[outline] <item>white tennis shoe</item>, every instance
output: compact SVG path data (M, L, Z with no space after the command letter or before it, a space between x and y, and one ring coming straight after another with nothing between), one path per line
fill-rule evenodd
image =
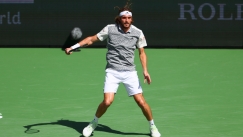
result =
M90 136L97 126L99 124L94 120L90 122L88 126L83 129L83 136L87 137L91 137Z
M154 125L153 124L150 128L150 132L152 137L161 137L161 135L158 130L156 126Z

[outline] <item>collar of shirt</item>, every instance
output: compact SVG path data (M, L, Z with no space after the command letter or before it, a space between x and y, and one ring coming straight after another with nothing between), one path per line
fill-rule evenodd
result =
M118 29L124 33L125 33L121 28L120 24L118 27ZM129 29L126 33L131 33L131 30L132 24Z

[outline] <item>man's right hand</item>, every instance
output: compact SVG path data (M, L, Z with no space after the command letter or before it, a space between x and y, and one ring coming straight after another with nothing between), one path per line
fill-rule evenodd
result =
M73 52L69 52L73 49L71 48L66 48L65 51L66 54L69 55Z

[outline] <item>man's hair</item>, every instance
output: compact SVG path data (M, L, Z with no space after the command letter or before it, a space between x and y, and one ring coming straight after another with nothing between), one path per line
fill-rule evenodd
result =
M132 12L131 5L133 4L129 2L131 1L129 0L127 0L127 2L125 6L121 8L117 6L113 8L116 9L117 7L118 11L118 14L115 18L115 22L117 25L120 24L119 18L120 18L119 14L124 11L127 11ZM132 22L133 24L133 19Z

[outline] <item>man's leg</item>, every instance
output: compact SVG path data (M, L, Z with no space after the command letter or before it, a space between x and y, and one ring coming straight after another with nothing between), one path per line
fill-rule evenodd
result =
M89 137L97 126L98 124L98 119L105 113L108 108L112 103L114 99L114 94L116 93L112 92L106 92L108 93L104 93L104 99L99 105L96 112L94 120L92 120L88 126L84 128L83 133L83 134L85 137Z
M112 103L113 102L115 93L113 92L107 92L109 93L104 93L104 99L99 105L96 112L95 116L98 118L99 118L105 113L107 109Z
M151 136L154 137L160 137L161 135L155 125L153 120L151 108L150 107L145 100L143 95L144 94L141 93L133 95L134 99L138 105L141 109L144 115L149 122L150 124L150 128Z
M134 99L138 105L141 109L144 115L148 121L151 121L153 119L152 114L152 112L149 105L147 104L144 98L142 93L138 93L140 94L133 95Z
M96 112L95 116L98 118L99 118L105 113L107 109L112 103L114 99L115 94L119 86L120 81L122 81L116 76L120 74L118 72L113 70L107 69L106 72L104 88L104 99L99 105Z

